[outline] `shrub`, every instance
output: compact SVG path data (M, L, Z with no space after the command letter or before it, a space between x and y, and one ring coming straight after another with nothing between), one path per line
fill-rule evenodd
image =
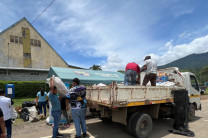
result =
M15 97L36 97L37 92L39 91L41 87L46 91L48 92L49 90L49 88L47 84L43 81L7 81L9 82L5 81L0 81L0 89L4 89L5 91L5 89L6 84L14 84L15 90Z

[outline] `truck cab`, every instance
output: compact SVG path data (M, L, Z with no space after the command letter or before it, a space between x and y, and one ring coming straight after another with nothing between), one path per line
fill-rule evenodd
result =
M189 95L190 108L189 119L192 120L195 115L195 110L201 110L200 94L200 90L198 82L195 75L193 73L189 72L182 72L184 73L180 73L183 75L184 79L185 90L186 89L188 91Z

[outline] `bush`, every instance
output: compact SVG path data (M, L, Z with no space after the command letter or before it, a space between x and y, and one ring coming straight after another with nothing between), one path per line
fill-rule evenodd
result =
M10 84L14 84L15 90L15 97L36 97L37 92L39 91L41 87L46 91L48 92L49 90L49 88L47 84L43 81L7 81L9 82L5 81L0 81L0 89L4 89L5 91L5 87L7 83Z

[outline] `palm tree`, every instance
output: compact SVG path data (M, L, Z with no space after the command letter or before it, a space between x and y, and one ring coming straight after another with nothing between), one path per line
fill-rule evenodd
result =
M116 72L119 72L123 74L125 74L125 71L123 70L119 70Z
M94 65L88 69L95 70L101 70L102 72L101 66L99 65Z

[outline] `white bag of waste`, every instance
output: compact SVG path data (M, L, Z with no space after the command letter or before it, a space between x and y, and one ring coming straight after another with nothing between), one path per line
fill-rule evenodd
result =
M55 77L54 74L52 77L47 79L47 83L49 84L49 87L56 86L57 90L58 93L67 94L67 88L60 78L59 77Z
M39 121L38 114L35 106L31 106L33 107L26 107L28 110L30 114L29 115L29 121L31 122L35 122Z

